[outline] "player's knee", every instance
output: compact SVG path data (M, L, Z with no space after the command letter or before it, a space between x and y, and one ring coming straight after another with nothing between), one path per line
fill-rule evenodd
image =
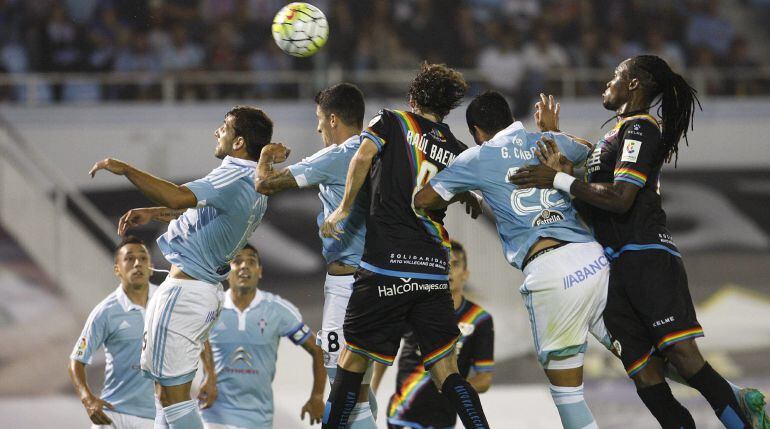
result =
M632 378L636 386L637 390L659 384L665 382L664 374L659 366L651 365L647 365L634 375Z
M458 373L459 371L456 363L455 354L453 353L438 361L431 367L430 372L431 378L436 387L440 391L446 378L453 373Z
M664 350L663 354L682 376L686 378L693 375L702 368L705 362L694 340L688 339L674 344Z

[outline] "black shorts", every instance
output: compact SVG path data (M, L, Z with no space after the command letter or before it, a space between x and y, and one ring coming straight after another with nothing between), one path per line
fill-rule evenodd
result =
M433 364L451 352L460 335L454 313L453 303L447 280L426 280L413 278L409 279L382 275L359 268L356 273L353 291L348 304L343 327L347 349L383 364L392 365L399 348L403 334L409 330L413 331L422 354L424 367L428 370Z
M646 365L651 355L657 351L661 351L679 341L703 336L703 331L697 320L693 303L689 292L686 272L681 258L663 250L624 251L611 265L607 302L603 317L606 327L629 376L633 376Z

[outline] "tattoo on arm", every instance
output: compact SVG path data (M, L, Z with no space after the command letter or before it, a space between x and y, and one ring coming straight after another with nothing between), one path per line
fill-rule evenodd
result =
M272 170L265 176L262 176L260 171L260 178L257 184L257 191L264 194L269 195L287 189L299 187L293 175L287 167L278 171Z
M180 215L184 213L187 209L177 209L163 208L154 218L154 220L169 223L173 220L177 219Z

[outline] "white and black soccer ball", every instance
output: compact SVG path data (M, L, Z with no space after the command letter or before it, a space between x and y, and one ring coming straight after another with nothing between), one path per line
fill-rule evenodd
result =
M278 47L288 54L297 57L307 57L317 53L326 42L329 32L328 22L322 11L316 7L307 3L295 2L285 6L275 15L272 25L272 31L273 37Z

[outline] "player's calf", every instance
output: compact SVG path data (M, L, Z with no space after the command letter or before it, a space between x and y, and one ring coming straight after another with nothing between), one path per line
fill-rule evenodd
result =
M431 377L433 381L437 386L442 395L448 399L455 409L460 419L466 428L471 428L486 429L490 427L486 419L478 394L472 386L459 374L456 361L456 354L453 350L452 352L434 363L429 369L431 373Z

